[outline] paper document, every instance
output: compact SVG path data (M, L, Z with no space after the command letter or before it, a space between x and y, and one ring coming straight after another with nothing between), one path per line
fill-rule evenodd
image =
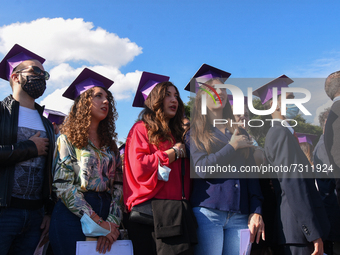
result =
M104 254L109 255L133 255L133 250L132 241L130 240L116 240L112 245L110 252L107 252ZM97 241L79 241L78 240L77 245L76 255L96 255L103 254L96 251Z
M240 255L250 255L252 243L250 243L250 230L248 229L241 229L240 232Z

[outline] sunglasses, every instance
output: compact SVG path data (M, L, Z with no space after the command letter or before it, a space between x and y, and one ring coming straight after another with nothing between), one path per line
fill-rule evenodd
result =
M35 66L28 66L23 69L16 71L14 72L17 73L21 72L29 68L33 70L29 70L29 72L33 72L36 75L40 75L44 76L45 80L48 80L50 78L50 74L46 71L41 70L39 67Z

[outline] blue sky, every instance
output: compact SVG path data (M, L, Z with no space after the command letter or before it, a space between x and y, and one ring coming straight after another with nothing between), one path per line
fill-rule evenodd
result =
M233 78L276 78L284 73L291 78L322 78L303 85L312 92L312 99L305 106L313 115L306 118L311 123L315 122L317 113L330 103L324 91L324 79L329 74L340 69L340 35L339 31L340 17L338 12L340 5L338 1L292 0L278 1L257 0L223 1L212 0L208 1L195 0L122 1L103 0L89 1L40 1L29 1L15 0L2 2L0 13L0 57L1 59L16 42L46 58L45 68L52 74L46 93L38 102L56 110L67 113L72 101L59 97L85 66L115 80L111 90L116 97L119 116L117 123L117 131L120 139L123 141L141 109L131 107L136 88L142 71L146 71L170 76L170 80L180 89L182 100L187 101L188 93L182 89L201 65L205 63L230 72ZM0 96L1 100L11 92L9 85L4 81L0 81ZM246 93L246 88L241 89Z

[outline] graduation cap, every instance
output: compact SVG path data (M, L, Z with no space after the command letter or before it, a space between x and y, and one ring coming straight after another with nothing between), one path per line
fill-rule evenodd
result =
M133 107L144 107L144 103L146 99L151 92L152 90L158 83L165 82L169 81L170 77L152 73L147 72L143 72L139 83L133 103Z
M14 68L16 67L24 61L33 59L39 61L42 65L45 61L45 59L28 50L21 46L17 44L16 43L3 59L0 63L0 78L4 79L9 81L10 76L12 73Z
M233 95L228 94L228 100L231 106L232 104L233 106ZM248 97L246 96L244 96L244 104L247 105L247 103Z
M122 155L125 153L125 152L125 143L123 144L118 148L121 156Z
M312 145L313 145L313 141L317 138L317 135L312 134L300 133L296 132L295 134L297 135L299 143L307 142L308 143Z
M254 91L253 90L253 95L259 97L262 103L263 104L264 104L271 99L272 99L273 95L273 88L276 87L277 89L277 95L280 95L281 93L281 88L286 87L294 81L285 75L281 75L281 76L277 78L262 86Z
M84 68L83 70L63 94L62 96L68 98L72 100L75 100L80 94L93 87L101 87L109 89L109 88L114 82L111 80L87 68Z
M67 115L59 111L52 110L48 109L45 109L43 113L43 117L44 116L52 122L56 123L58 125L62 124L64 120Z
M185 90L190 91L194 93L196 93L201 85L201 83L204 83L213 78L218 78L224 83L228 78L232 74L214 67L206 64L203 64L190 80L188 84L186 85ZM191 84L192 79L195 79L195 87L189 85Z

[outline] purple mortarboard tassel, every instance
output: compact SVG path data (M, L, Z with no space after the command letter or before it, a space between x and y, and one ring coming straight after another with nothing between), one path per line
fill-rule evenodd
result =
M169 81L169 77L153 73L145 72L143 72L141 77L140 80L136 93L133 103L133 107L144 107L144 103L147 98L153 89L158 83L165 82Z
M311 134L300 133L296 132L297 138L298 136L299 143L301 143L305 142L310 144L313 145L313 141L317 138L317 135Z
M24 61L33 59L39 61L42 65L45 61L45 59L32 52L17 44L16 43L3 59L0 63L0 78L7 80L9 80L10 76L12 73L14 68Z
M285 75L283 75L279 77L262 86L254 91L253 90L253 95L259 97L262 103L263 104L264 104L268 101L273 98L273 88L276 87L277 89L277 96L281 94L281 89L284 87L288 87L289 84L293 83L293 81Z
M151 80L149 80L143 87L141 92L142 92L144 98L144 102L148 96L151 92L152 90L159 82Z
M122 144L119 148L120 155L121 155L125 153L125 144L126 143Z
M14 68L18 66L18 65L24 61L32 59L33 58L29 56L22 52L17 55L7 60L8 64L7 76L8 80L10 76L11 75Z
M195 87L193 88L191 87L190 82L186 85L185 90L190 91L196 93L201 85L200 83L204 83L211 79L216 78L220 78L223 83L226 81L231 74L229 73L209 65L205 64L203 64L191 79L191 80L195 79Z
M207 73L203 75L196 78L195 81L195 92L196 94L199 88L202 84L203 83L204 83L214 78L222 78L221 75L218 74L213 72L214 71L208 71Z
M83 70L72 83L63 94L62 96L68 98L72 100L74 100L81 94L87 90L94 87L102 87L107 89L111 88L110 87L114 82L111 80L87 68L84 68Z
M91 78L89 78L76 85L75 86L75 98L76 98L81 94L87 90L93 87L101 87L105 88L105 87L102 82L96 80Z
M43 117L44 116L52 122L56 123L58 125L62 124L66 116L67 115L61 112L48 109L45 109L43 113Z

